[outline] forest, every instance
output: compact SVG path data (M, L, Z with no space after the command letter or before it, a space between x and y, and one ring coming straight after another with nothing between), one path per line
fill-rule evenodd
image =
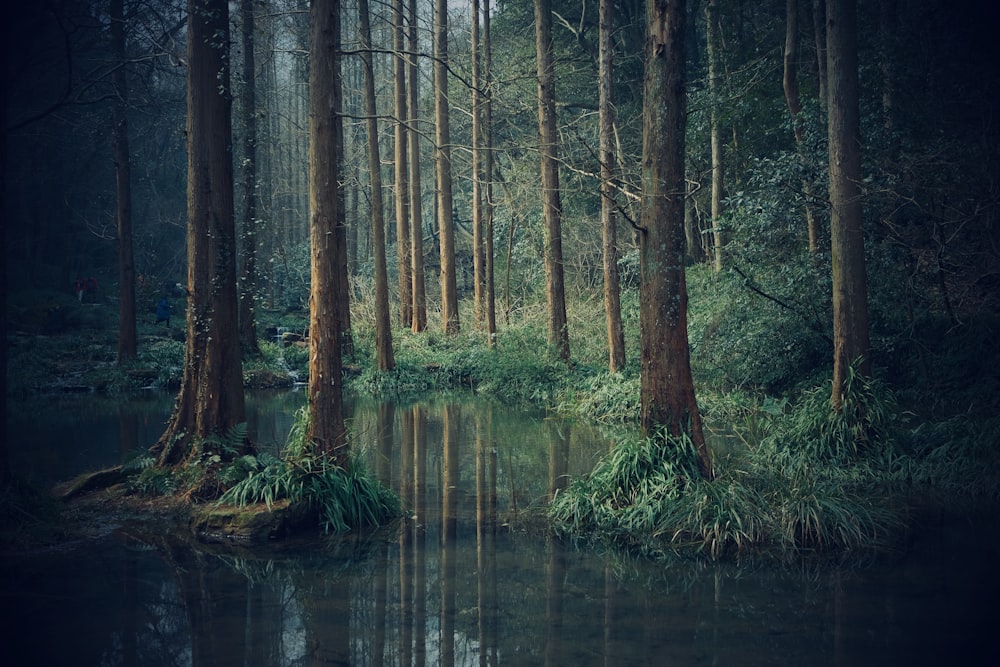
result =
M343 422L342 394L415 397L458 388L631 432L588 475L572 480L545 511L557 532L593 535L652 555L687 549L714 559L745 552L840 551L890 542L904 531L905 513L885 498L941 496L993 502L1000 490L1000 356L995 342L1000 302L1000 139L996 23L969 3L934 0L690 0L378 1L365 0L55 0L8 9L5 55L4 214L6 408L60 392L91 391L115 396L152 386L178 394L163 435L120 471L130 492L247 503L306 494L332 530L391 517L400 508L351 458L355 438ZM244 429L244 389L305 384L309 400L282 459L257 455ZM370 497L357 517L343 518L329 498ZM740 446L726 455L708 442L719 432Z

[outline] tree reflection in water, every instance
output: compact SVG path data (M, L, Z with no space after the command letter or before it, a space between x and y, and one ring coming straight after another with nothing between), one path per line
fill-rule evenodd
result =
M570 477L586 473L609 441L588 427L511 410L465 397L391 406L357 402L350 416L356 446L374 472L399 492L409 516L371 533L284 542L264 551L242 553L171 536L114 536L54 553L4 559L0 587L10 614L10 664L287 665L705 664L901 664L954 663L995 647L986 612L1000 591L996 578L979 576L992 570L991 551L974 545L997 520L978 530L960 529L943 515L922 529L907 559L863 568L755 566L696 562L649 563L589 545L579 546L552 538L530 518ZM106 432L121 441L96 445L94 450L120 449L148 419L109 411ZM257 429L280 432L281 410L254 415ZM45 433L36 431L36 447L45 448Z

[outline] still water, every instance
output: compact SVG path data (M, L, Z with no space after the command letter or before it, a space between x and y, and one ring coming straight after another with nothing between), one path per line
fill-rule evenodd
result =
M597 430L461 395L408 404L357 402L351 408L352 431L370 469L398 491L409 509L408 518L368 534L290 542L254 552L223 550L175 536L137 534L127 526L112 526L106 536L42 552L3 555L0 594L4 612L0 664L7 665L822 665L999 665L996 519L991 516L952 517L935 510L921 514L907 554L857 568L809 565L655 564L553 539L527 518L572 476L587 472L611 439ZM15 407L6 417L12 467L46 485L86 470L120 462L126 451L151 444L162 431L173 398L156 395L117 404L90 397ZM304 397L293 392L251 398L247 418L256 443L277 449Z

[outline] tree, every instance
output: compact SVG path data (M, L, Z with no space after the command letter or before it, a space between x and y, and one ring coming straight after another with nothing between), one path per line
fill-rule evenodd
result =
M180 391L172 417L155 447L160 465L179 464L199 451L195 444L204 444L205 451L222 448L206 438L215 434L224 434L245 419L242 367L239 345L232 159L230 77L228 66L229 30L229 9L227 0L188 0L187 167L188 224L187 229L188 298L185 361Z
M411 226L411 254L413 311L412 316L412 331L416 333L426 330L426 291L424 265L422 201L422 183L420 165L420 151L419 142L421 133L417 131L419 90L419 72L416 56L418 52L417 11L417 0L409 0L408 10L409 18L408 41L410 56L407 71L409 83L408 125L411 130L409 144L410 164L413 166L409 182L409 191Z
M684 225L685 186L684 169L685 99L684 57L685 0L647 0L647 33L643 115L642 184L640 224L641 425L648 435L662 427L672 436L689 435L696 448L700 470L705 477L713 477L712 464L707 451L691 373L687 327L687 304Z
M560 194L555 96L555 78L553 57L551 4L550 0L535 0L536 71L537 75L538 113L541 159L541 178L543 213L545 229L545 259L546 293L548 309L548 343L552 351L563 361L568 363L570 359L569 336L565 300L561 225L562 221L562 207Z
M614 136L615 116L614 108L613 83L614 58L612 37L613 23L613 4L611 0L601 0L599 8L599 98L600 132L602 248L605 310L609 357L609 370L612 374L625 368L625 350L621 314L620 284L618 270L617 230Z
M798 33L799 29L798 0L786 0L786 33L784 55L783 87L788 109L791 119L795 141L800 153L800 157L804 158L802 120L799 116L802 109L799 91L798 78L799 41ZM807 178L803 184L803 190L806 196L806 217L808 236L808 247L810 252L814 253L818 251L819 230L814 208L811 203L813 185Z
M493 189L494 167L493 148L493 125L492 104L493 86L491 25L491 8L488 2L483 5L483 63L482 67L485 74L486 95L483 101L483 139L485 156L483 160L485 236L484 257L486 301L486 322L488 338L490 346L495 345L497 328L496 322L494 246L495 232Z
M456 278L453 209L453 192L449 119L448 78L448 0L435 0L434 39L434 87L436 136L436 172L438 195L438 224L440 239L440 271L442 327L446 334L457 334L460 329Z
M720 46L719 8L718 0L709 0L705 9L707 24L708 85L711 99L710 120L711 165L712 177L711 200L711 212L714 247L714 267L717 272L722 270L722 250L724 239L720 226L724 180L723 148L721 134L719 104L720 93L719 76L719 57L718 50Z
M391 370L395 365L392 345L391 324L389 308L387 262L385 248L385 219L382 184L374 74L373 66L371 33L368 0L358 0L362 52L361 56L364 78L368 161L371 190L371 206L372 242L374 259L375 311L375 350L376 364L380 370Z
M243 132L242 181L243 187L242 230L242 255L243 265L240 277L240 339L243 352L250 355L260 354L256 330L256 299L255 295L257 240L257 125L255 45L254 35L255 27L253 0L241 0L240 9L242 20L241 38L243 54L242 77L242 116Z
M413 290L409 193L408 176L408 145L407 110L405 36L405 0L393 0L393 69L395 118L394 127L394 143L395 199L397 239L397 264L400 322L402 326L411 327L413 318Z
M857 371L866 376L871 374L864 236L862 225L861 153L856 10L855 0L827 0L826 28L827 36L829 183L831 211L831 257L833 281L833 310L834 364L831 403L836 411L841 407L845 386L852 364L858 363Z
M472 171L472 204L474 299L474 306L476 321L480 326L484 322L486 314L485 293L485 259L483 233L484 229L483 192L483 107L481 58L480 19L480 0L471 0L471 37L470 41L471 59L471 92Z
M128 101L124 0L112 0L110 9L112 45L116 66L112 76L112 84L115 92L113 118L114 154L116 189L116 224L118 240L119 274L119 323L118 362L121 363L135 358L137 353L135 278L131 191L131 161L129 148L127 115Z
M346 253L340 247L347 237L336 227L343 224L342 199L338 194L343 147L339 116L341 109L341 73L338 52L340 44L340 0L312 0L310 18L309 177L311 285L310 298L310 353L308 399L309 418L306 438L322 454L345 468L348 464L346 432L343 415L342 323L341 310L337 302L341 295L340 282L347 268L337 265L346 261Z

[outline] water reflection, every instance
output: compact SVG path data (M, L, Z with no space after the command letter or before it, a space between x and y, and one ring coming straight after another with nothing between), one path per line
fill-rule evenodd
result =
M602 435L580 424L569 424L463 397L400 405L357 402L350 411L356 443L372 470L395 489L410 509L408 518L371 534L279 544L265 553L232 553L177 536L132 534L123 527L114 539L5 559L0 587L9 615L8 664L243 665L424 665L957 664L972 664L997 647L992 628L994 602L1000 587L991 573L998 553L995 542L984 538L983 523L960 525L939 514L916 536L910 558L861 570L753 568L685 562L665 566L633 561L562 543L518 520L565 485L570 477L584 473L607 444ZM144 423L157 419L134 406L104 415L107 423L94 431L114 442L92 444L93 451L120 451L145 438ZM259 424L272 426L298 406L292 401L276 409L269 403ZM46 442L45 423L37 424L38 442Z

